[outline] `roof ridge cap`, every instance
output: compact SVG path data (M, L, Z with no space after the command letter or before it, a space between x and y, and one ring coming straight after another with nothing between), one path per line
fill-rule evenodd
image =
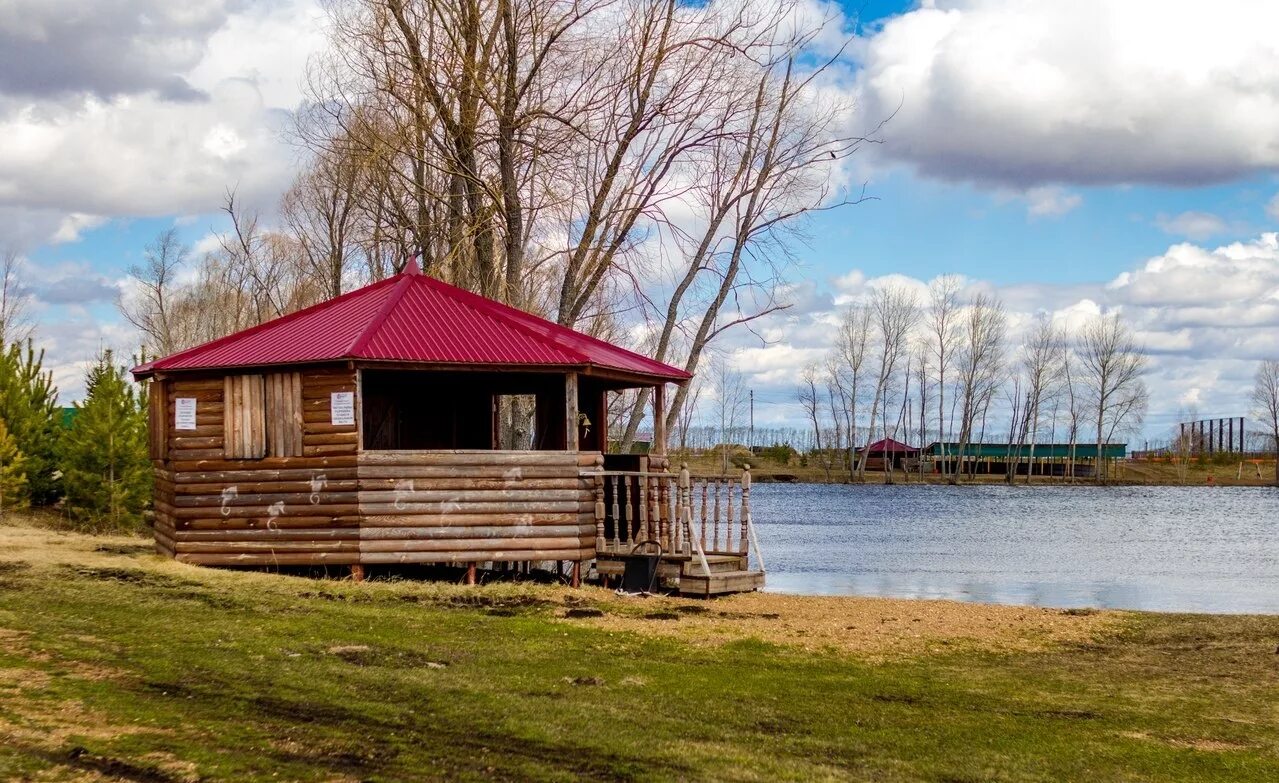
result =
M396 278L392 277L358 288L335 297L318 302L305 308L270 319L242 330L239 330L151 361L147 370L152 372L165 369L162 364L188 355L198 351L211 349L248 336L293 320L311 312L351 298L381 286ZM141 365L138 369L147 365Z
M355 357L366 348L380 328L385 323L385 319L403 298L413 279L422 275L420 274L402 273L395 276L396 284L394 289L375 313L370 317L369 321L356 337L348 348L346 354L351 357Z
M519 316L538 319L554 326L558 326L549 321L504 303L480 295L468 290L423 274L418 276L427 286L435 284L452 290L441 292L447 294L455 293L463 295L455 298L471 310L495 318L540 342L555 349L573 356L586 366L591 364L590 357L573 347L565 345L539 333L528 324L522 321ZM499 312L491 312L495 306Z

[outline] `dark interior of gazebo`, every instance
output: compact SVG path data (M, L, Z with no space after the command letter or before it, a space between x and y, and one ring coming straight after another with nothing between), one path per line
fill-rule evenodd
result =
M607 451L607 394L628 387L624 383L559 372L481 372L396 369L367 369L362 372L361 390L363 447L367 450L501 450L501 397L525 397L533 399L532 432L528 442L533 451ZM568 416L578 418L577 443L569 443Z

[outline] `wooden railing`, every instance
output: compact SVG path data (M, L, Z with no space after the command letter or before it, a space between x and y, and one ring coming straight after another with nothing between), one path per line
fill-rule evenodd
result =
M639 543L656 541L667 555L700 558L705 569L705 554L751 555L753 546L756 559L760 560L752 524L750 503L751 477L749 465L745 466L740 476L692 476L684 463L679 473L596 470L585 474L593 479L595 498L596 550L603 554L630 554Z

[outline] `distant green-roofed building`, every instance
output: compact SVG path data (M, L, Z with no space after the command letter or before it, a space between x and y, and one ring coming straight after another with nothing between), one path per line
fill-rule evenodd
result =
M1060 443L1039 443L1032 446L1035 459L1069 459L1073 456L1076 460L1091 460L1097 456L1097 444L1080 442L1073 445ZM983 443L981 444L967 444L964 448L962 456L966 458L987 459L1004 459L1012 455L1020 454L1021 458L1028 458L1032 451L1030 444ZM928 445L923 451L924 457L939 457L944 454L948 457L960 457L960 444L956 442L935 442ZM1124 459L1127 455L1127 443L1109 443L1102 446L1102 455L1108 459Z

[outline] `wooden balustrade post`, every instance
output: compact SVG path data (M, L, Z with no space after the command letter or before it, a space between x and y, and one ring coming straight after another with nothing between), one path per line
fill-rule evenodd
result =
M703 479L701 486L700 528L700 543L703 551L707 549L707 533L708 511L709 480Z
M606 516L605 503L605 488L603 472L603 455L601 454L595 457L596 473L594 480L595 508L594 512L597 532L596 543L596 553L603 551L606 545L605 538L605 520Z
M475 562L468 563L465 579L465 585L475 586L477 582L477 566Z
M733 524L735 520L734 488L735 484L730 477L726 482L726 496L725 500L726 516L724 551L731 552L734 543L732 533Z
M612 490L612 504L611 508L612 512L613 528L613 548L616 552L619 549L621 541L621 528L623 523L623 519L619 509L619 500L618 477L614 475L609 478Z
M642 474L635 477L635 483L638 489L639 530L636 537L636 543L647 540L652 537L649 530L648 507L648 489L646 485L646 477Z
M713 527L712 550L719 551L719 529L721 513L720 498L721 479L715 479L714 488L713 511Z
M634 499L634 495L631 484L628 477L622 476L622 485L626 490L625 506L626 530L626 534L622 544L628 552L633 543L635 506Z
M751 478L750 465L745 463L741 480L741 509L740 522L741 526L740 539L740 550L742 554L749 554L748 526L750 518L750 502Z
M687 463L683 462L681 466L678 480L679 498L677 509L678 524L685 527L686 538L680 550L685 554L691 554L691 539L694 534L692 529L691 498L691 483L690 474Z
M652 505L652 514L653 536L658 542L664 551L669 551L669 543L666 539L665 523L663 511L662 497L663 481L660 475L650 476L650 497Z

